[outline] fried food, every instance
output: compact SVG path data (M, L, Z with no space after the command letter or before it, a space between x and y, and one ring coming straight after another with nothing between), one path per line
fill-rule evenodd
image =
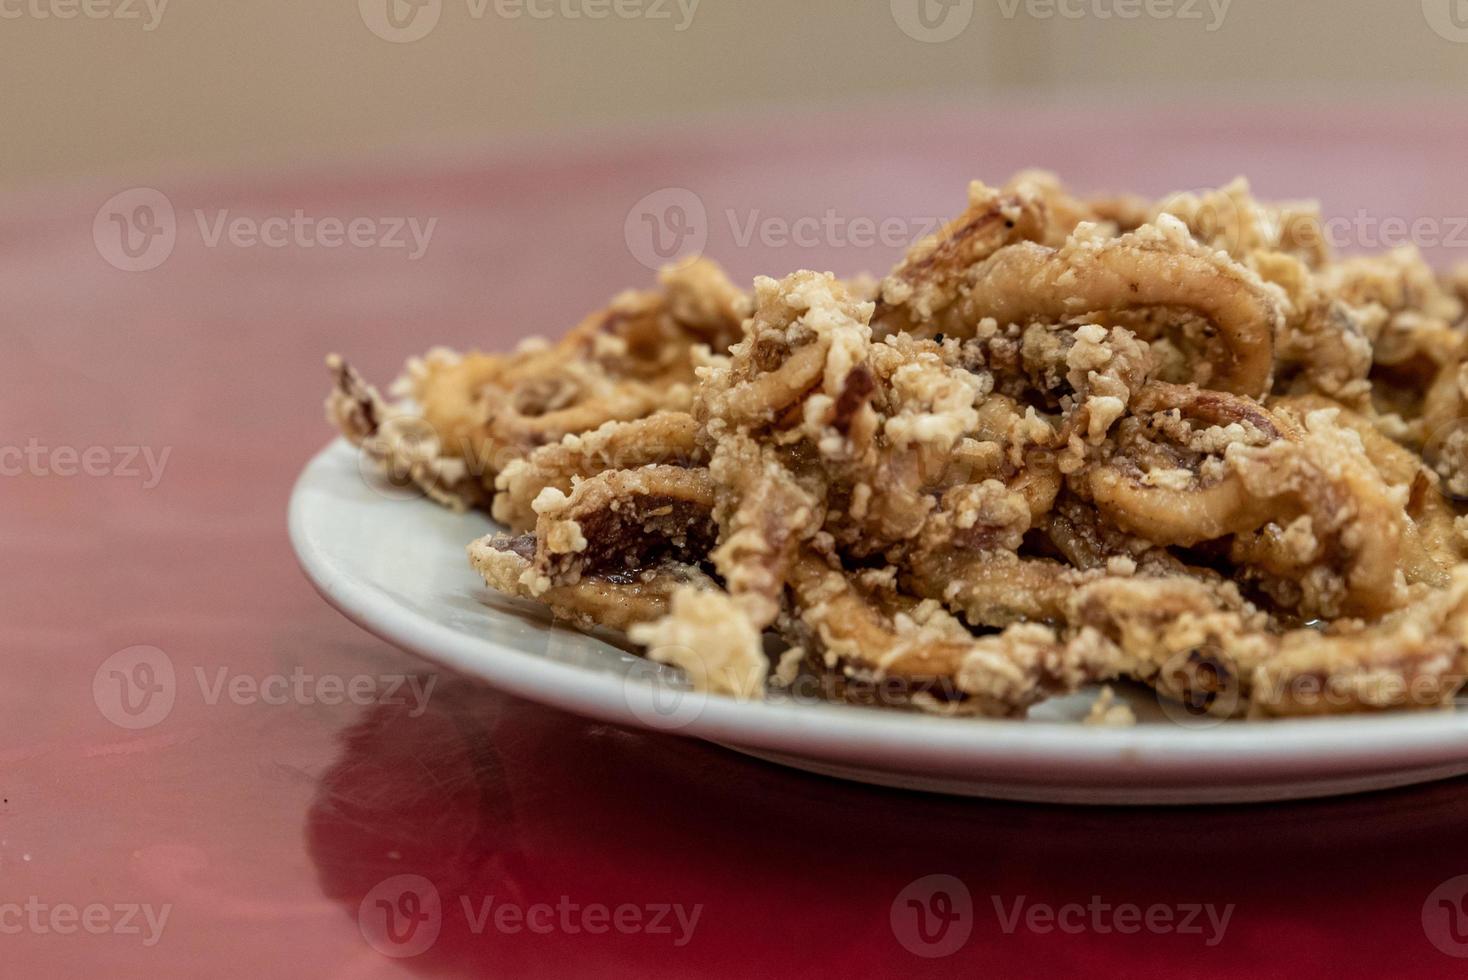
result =
M1123 680L1152 686L1161 697L1219 716L1274 717L1451 706L1468 673L1468 334L1463 317L1468 270L1441 278L1413 251L1336 260L1314 205L1258 203L1244 181L1152 202L1134 196L1084 199L1047 174L1027 171L997 190L975 182L962 214L913 248L877 286L810 271L757 279L745 295L706 259L666 271L657 291L623 293L556 343L532 342L507 355L432 352L410 364L390 403L338 358L328 414L371 463L449 507L483 509L509 529L470 544L470 560L492 589L537 602L580 627L616 629L708 691L747 698L806 674L832 697L906 705L949 714L1015 717L1046 698Z

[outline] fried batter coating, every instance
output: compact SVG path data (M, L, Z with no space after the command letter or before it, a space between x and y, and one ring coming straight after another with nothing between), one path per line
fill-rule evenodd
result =
M1249 493L1241 478L1228 467L1224 454L1235 447L1268 445L1291 437L1293 429L1251 399L1221 392L1157 382L1147 387L1133 407L1133 414L1123 421L1113 444L1078 476L1076 485L1116 527L1159 544L1190 546L1257 527L1268 515L1267 503Z
M722 354L739 336L747 300L712 261L700 260L664 271L660 291L628 292L614 298L608 307L587 317L554 345L533 338L509 354L459 354L442 348L410 361L394 389L405 401L388 406L358 378L337 368L337 389L328 405L328 416L355 445L378 433L369 417L414 417L413 429L433 453L432 467L445 473L414 478L435 499L461 507L489 507L498 489L512 491L500 508L512 523L529 519L512 487L496 488L497 475L540 448L610 423L635 421L659 412L685 412L691 403L696 366L709 356ZM366 447L384 467L405 455L400 449Z
M663 411L632 422L608 422L586 433L568 434L559 442L536 449L529 456L509 462L496 478L492 516L517 532L533 528L537 519L533 503L547 486L568 494L577 479L585 479L609 470L632 469L654 464L677 465L702 465L708 459L697 443L698 425L691 415L684 412Z
M686 586L707 590L717 589L716 583L696 567L667 560L633 573L608 573L580 578L575 584L554 586L534 594L527 583L535 549L534 536L491 535L473 542L468 549L471 564L484 578L489 587L508 595L536 601L548 607L554 615L586 630L601 627L625 633L637 624L654 622L668 614L675 591Z
M628 470L610 470L576 483L569 495L549 486L533 502L538 518L535 528L536 548L527 584L533 595L560 584L575 584L583 575L601 572L620 573L638 571L669 555L697 558L707 552L715 536L711 514L714 504L713 487L706 470L654 465Z
M371 462L450 507L487 509L512 531L472 543L469 558L491 588L540 603L579 626L617 629L708 691L751 699L805 671L842 699L878 688L900 703L949 714L1017 717L1038 701L1092 684L1138 681L1198 712L1256 718L1448 706L1468 676L1468 334L1468 270L1440 279L1414 250L1336 260L1314 204L1257 202L1246 182L1149 201L1133 196L1086 199L1036 170L994 189L975 181L964 212L910 251L878 285L812 271L758 278L747 296L704 260L665 273L659 291L623 293L555 344L529 344L508 355L432 353L409 364L400 403L389 404L338 359L328 413Z
M1242 265L1195 242L1182 223L1164 213L1157 222L1115 239L1077 233L1059 250L1024 242L997 251L976 274L976 284L943 321L946 332L963 337L985 318L1012 323L1090 314L1178 308L1195 314L1217 333L1218 347L1199 368L1198 382L1214 389L1258 397L1268 392L1274 364L1273 341L1284 320L1279 293Z
M871 322L879 337L901 332L916 332L940 318L972 283L973 273L979 264L1007 244L1043 238L1047 223L1047 207L1037 187L1021 182L1012 193L1001 193L975 181L969 188L969 208L933 236L918 243L881 284L880 300Z

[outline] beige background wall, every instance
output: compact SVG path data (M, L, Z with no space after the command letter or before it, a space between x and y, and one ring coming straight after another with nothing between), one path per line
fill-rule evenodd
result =
M219 165L332 156L437 141L481 141L561 127L789 105L848 104L878 97L967 99L992 93L1063 99L1453 98L1468 93L1468 0L1233 0L1219 18L1221 0L1197 0L1198 20L1177 16L1192 0L1129 0L1141 9L1135 20L1097 15L1127 11L1128 0L1059 0L1074 17L1062 16L1050 0L955 0L949 16L970 19L958 37L940 44L913 40L897 24L919 0L700 0L685 30L678 0L666 0L667 20L612 15L600 20L567 18L560 9L664 4L664 0L533 0L548 19L502 15L526 0L487 0L476 18L472 0L414 0L439 5L437 25L421 40L394 44L367 27L386 1L326 0L169 0L156 18L158 0L0 0L0 184L184 163Z

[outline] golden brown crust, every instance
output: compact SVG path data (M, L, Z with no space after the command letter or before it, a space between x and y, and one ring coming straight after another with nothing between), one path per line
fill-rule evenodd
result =
M1134 197L1080 198L1047 174L1028 171L998 190L973 184L965 212L907 255L877 287L810 271L757 280L746 297L706 261L668 272L655 292L624 294L558 341L500 355L433 354L412 364L404 387L433 439L381 438L408 408L387 403L340 363L330 413L347 434L449 506L489 508L516 533L476 541L470 558L492 588L538 601L580 625L621 629L710 690L749 698L806 670L840 698L879 684L904 702L952 713L1019 715L1037 701L1090 684L1134 680L1206 713L1255 717L1434 707L1450 702L1468 670L1468 424L1468 342L1462 327L1468 276L1438 278L1414 252L1334 260L1313 205L1257 203L1246 183L1149 202ZM781 637L786 652L767 659L763 639ZM1096 719L1122 717L1104 698Z

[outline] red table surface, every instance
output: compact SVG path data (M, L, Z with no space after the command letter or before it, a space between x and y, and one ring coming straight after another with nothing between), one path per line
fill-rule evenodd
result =
M1435 888L1468 870L1468 781L1305 804L1197 809L1084 809L943 798L847 784L773 767L707 744L585 721L446 674L358 630L321 601L297 569L284 530L287 496L301 465L325 440L323 354L340 349L374 378L388 379L405 355L435 344L500 346L531 332L555 333L623 286L649 279L623 235L632 203L661 187L691 188L706 208L708 249L740 278L802 266L882 269L897 249L855 247L828 230L814 247L736 234L752 216L937 216L959 209L965 179L1041 162L1094 189L1125 183L1150 191L1215 182L1247 169L1270 195L1321 194L1332 212L1452 216L1468 136L1464 118L1424 112L1172 112L1130 116L1008 108L734 126L717 135L589 136L562 145L270 176L124 178L11 195L0 215L0 446L33 446L50 470L60 447L105 449L111 476L65 476L36 467L0 479L0 641L0 974L8 976L342 976L945 975L1442 976L1468 968L1443 946ZM415 261L393 248L209 245L202 230L225 210L236 217L438 218L428 251ZM94 238L94 216L109 197L142 183L164 192L179 217L175 251L152 272L119 271ZM1231 908L1221 942L1191 931L1116 932L1106 912L1068 931L1003 925L1017 903ZM160 649L177 671L173 709L147 728L121 728L105 660L134 645ZM369 920L398 875L422 876L438 894L437 935L415 956L385 956ZM971 897L967 940L949 956L915 939L904 888L935 873L959 878ZM249 691L294 677L365 683L373 696L334 705L305 691L264 700ZM474 921L489 899L539 917L540 932ZM128 475L127 446L169 453L159 481ZM394 674L435 683L425 705L389 694ZM692 929L650 930L658 906L682 906ZM590 933L623 905L623 928Z

